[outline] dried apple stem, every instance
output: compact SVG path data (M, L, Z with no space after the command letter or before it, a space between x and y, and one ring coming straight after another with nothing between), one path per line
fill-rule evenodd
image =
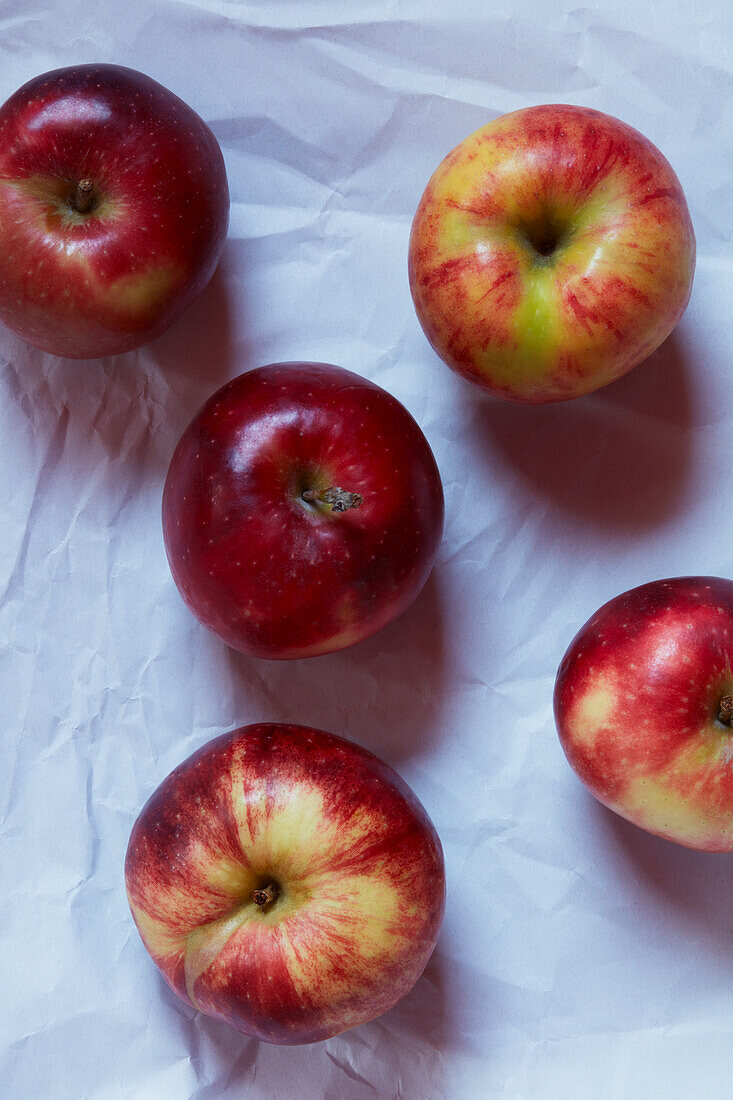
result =
M317 501L331 506L333 512L342 512L352 508L359 508L363 502L363 496L358 493L353 493L337 487L331 487L324 490L307 490L302 493L302 499L307 502L313 502Z
M279 890L276 883L270 882L265 887L256 889L253 893L252 899L258 907L263 908L275 900L279 894Z
M75 192L71 203L74 209L79 213L85 213L90 209L94 194L94 184L92 180L85 178L77 183Z
M722 698L719 703L718 719L723 724L730 726L733 715L733 696L727 695Z

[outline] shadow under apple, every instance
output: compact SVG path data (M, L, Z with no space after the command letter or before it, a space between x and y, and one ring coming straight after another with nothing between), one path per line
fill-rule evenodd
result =
M292 661L271 661L248 657L233 650L227 650L235 691L235 702L246 721L295 723L320 728L355 741L396 767L402 759L428 752L431 743L440 736L447 658L444 634L443 581L440 568L435 568L418 598L398 619L367 640L336 653Z
M365 1033L371 1030L375 1032L375 1045L379 1044L384 1031L404 1037L412 1044L428 1046L432 1049L445 1054L456 1045L458 1037L448 1018L448 1011L450 1002L451 964L442 952L439 941L420 978L411 991L384 1015L358 1029Z
M228 242L213 277L205 289L173 326L150 345L149 351L158 369L159 383L167 388L166 414L176 441L202 404L227 381L248 368L246 349L240 353L235 345L232 322L230 285L236 277L235 265ZM241 289L237 286L237 314L241 322L244 308Z
M378 1018L318 1044L292 1046L267 1044L248 1037L180 1002L158 974L162 1014L168 1027L177 1030L201 1087L196 1097L244 1096L255 1079L268 1078L268 1090L273 1097L296 1095L317 1100L324 1095L338 1095L340 1100L358 1100L361 1096L385 1095L397 1067L407 1095L424 1095L425 1081L429 1079L436 1097L444 1095L447 1087L443 1055L453 1047L455 1035L446 1016L449 964L437 948L417 984L398 1004Z
M651 904L663 908L667 919L671 918L683 934L695 929L695 951L706 947L719 962L733 966L733 917L727 899L733 895L733 853L713 853L690 849L648 833L592 799L593 805L619 856L631 872L631 876L641 896Z
M509 465L523 487L550 497L555 505L594 524L631 532L656 526L675 512L684 490L690 459L690 434L693 412L683 336L678 328L651 357L616 382L580 399L544 406L515 405L470 393L463 399L471 442L490 464Z
M110 482L126 494L131 483L153 475L163 477L179 435L204 399L227 379L233 369L229 297L226 282L226 262L223 258L209 285L169 331L144 348L117 357L83 360L58 358L30 347L11 333L3 331L0 341L0 387L3 391L4 435L27 436L28 465L38 464L34 456L45 455L42 472L51 473L58 465L63 471L66 488L87 489L91 475L99 478L101 462L110 466Z

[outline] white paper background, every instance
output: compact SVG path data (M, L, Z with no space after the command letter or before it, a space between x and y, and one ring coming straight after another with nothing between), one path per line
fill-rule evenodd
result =
M36 73L74 62L113 61L144 70L183 97L210 123L224 150L232 194L231 236L212 286L171 332L137 355L85 363L55 360L0 331L0 601L3 767L0 771L0 978L2 985L0 1094L13 1100L101 1098L422 1098L464 1097L723 1098L731 1095L732 861L676 848L632 828L598 806L569 771L554 733L550 699L557 664L576 629L607 597L654 577L695 571L733 576L730 510L733 428L731 336L733 184L733 22L729 0L613 0L576 8L566 0L468 2L452 8L438 0L348 1L1 0L0 5L0 100ZM442 836L450 897L438 950L412 994L379 1021L312 1048L269 1048L202 1017L176 1000L149 961L129 918L121 868L130 827L145 799L173 766L210 737L251 720L307 722L351 737L386 758L418 792ZM671 160L685 188L697 232L699 260L692 302L677 332L651 361L605 391L563 406L524 409L495 404L449 373L431 352L414 317L405 273L410 219L432 169L456 142L498 113L548 100L585 104L616 114L648 135ZM201 402L229 377L262 363L296 358L332 361L362 373L396 394L419 420L434 449L446 488L447 527L438 565L424 595L400 621L360 647L312 662L269 663L232 654L193 620L176 594L164 557L159 516L162 483L176 439Z

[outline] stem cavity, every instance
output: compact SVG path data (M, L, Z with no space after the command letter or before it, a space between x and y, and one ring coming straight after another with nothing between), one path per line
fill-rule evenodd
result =
M359 508L363 502L363 496L358 493L353 493L337 487L331 487L324 490L307 490L302 493L302 499L307 502L319 502L330 506L333 512L342 512L352 508Z

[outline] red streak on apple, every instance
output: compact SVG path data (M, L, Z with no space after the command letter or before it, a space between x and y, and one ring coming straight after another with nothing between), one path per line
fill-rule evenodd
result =
M168 776L145 805L132 830L124 869L130 905L144 943L169 985L188 1003L250 1035L275 1043L308 1043L323 1039L380 1015L405 995L418 979L435 945L443 914L445 895L443 856L437 833L416 797L392 769L359 746L321 731L299 726L254 725L226 734L207 744ZM269 882L278 885L275 899L260 908L253 896Z
M572 642L559 669L555 691L555 714L561 742L571 765L597 798L641 827L688 846L713 850L733 850L733 728L720 718L722 701L733 692L733 582L717 578L691 577L652 582L617 597L596 612Z
M164 491L163 520L165 543L173 577L185 601L199 620L233 647L251 655L279 659L309 656L342 648L371 635L399 615L420 592L430 572L443 530L443 496L438 470L424 435L404 407L383 389L352 373L328 364L275 364L245 373L216 392L185 432L173 456ZM358 506L337 511L313 495L335 487L363 498Z
M55 70L29 81L0 108L0 319L29 343L58 355L80 358L114 354L142 345L166 329L211 279L228 231L229 197L222 152L209 128L187 104L147 76L119 66L94 64ZM93 184L88 210L80 210L74 196L83 179Z

